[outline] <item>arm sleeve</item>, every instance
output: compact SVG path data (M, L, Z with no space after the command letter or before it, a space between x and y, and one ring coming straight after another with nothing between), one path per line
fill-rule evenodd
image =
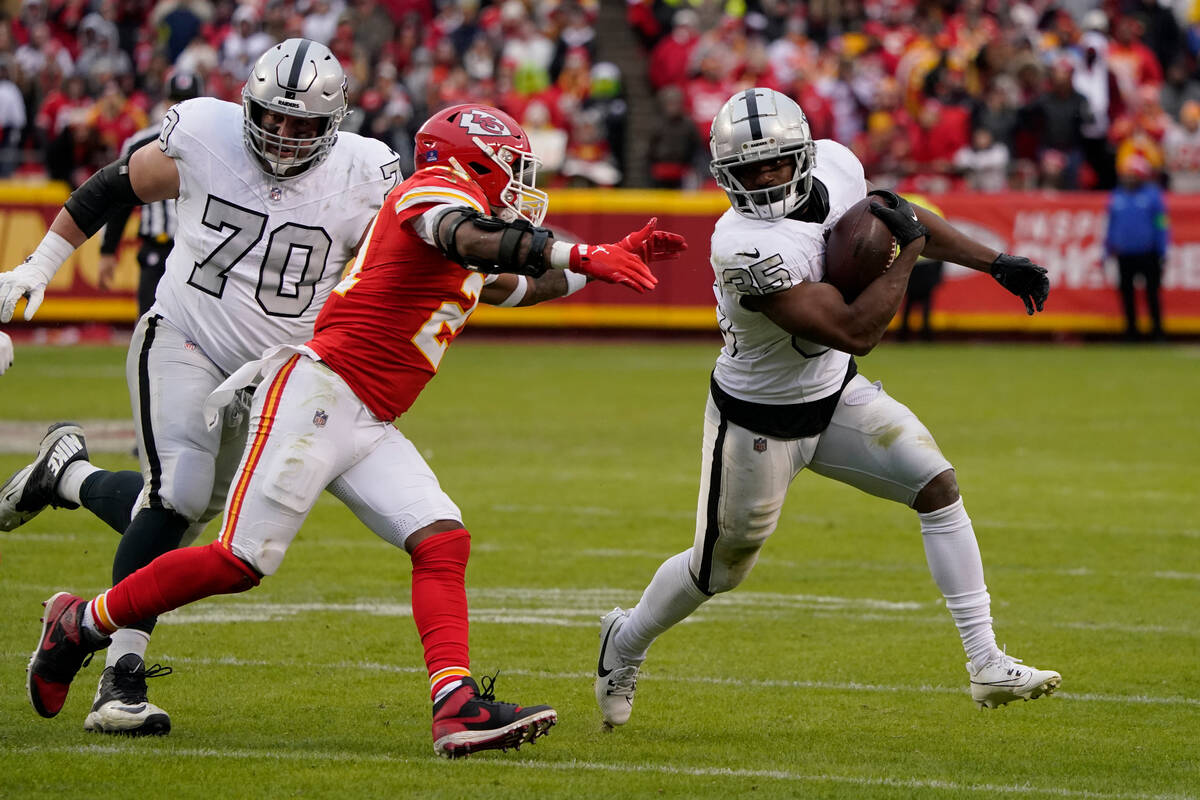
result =
M126 225L134 209L134 206L119 206L108 219L104 228L99 252L103 255L111 255L116 254Z

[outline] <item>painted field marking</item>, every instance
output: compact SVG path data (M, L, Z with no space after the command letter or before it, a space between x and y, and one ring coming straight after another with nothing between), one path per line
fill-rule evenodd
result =
M771 780L786 783L825 784L904 789L930 789L961 792L1078 798L1082 800L1196 800L1194 795L1134 792L1101 792L1053 786L1041 787L1025 783L1017 784L969 783L938 779L879 777L800 773L783 770L740 769L719 767L681 767L665 765L614 763L573 760L557 762L549 761L488 759L474 762L489 770L499 767L552 772L586 772L659 774L691 777ZM59 753L81 755L207 759L354 763L405 764L418 765L431 763L437 756L421 759L355 752L308 750L285 752L274 750L238 750L222 751L205 748L180 748L168 747L157 750L127 748L116 745L83 745L81 746L19 748L11 752L27 754Z
M811 681L771 679L730 678L687 675L686 682L739 688L819 690L888 694L935 694L967 696L969 691L965 681L961 687L921 685L884 685L855 682ZM165 653L156 659L165 663L205 666L227 666L243 668L353 670L399 674L426 675L426 668L364 661L342 661L330 663L319 663L307 660L301 661L245 659L234 657L181 657ZM1200 707L1200 698L1138 695L1119 695L1057 691L1052 696L1054 700L1160 706L1178 705ZM589 672L555 672L506 667L503 674L537 679L585 682L595 676ZM681 679L646 668L641 675L666 685ZM6 653L5 656L17 657L17 653ZM19 657L28 658L23 651Z

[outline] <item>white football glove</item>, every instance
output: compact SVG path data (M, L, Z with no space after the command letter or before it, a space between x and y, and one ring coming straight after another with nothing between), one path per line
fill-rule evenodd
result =
M27 262L10 271L0 274L0 322L7 323L12 319L18 301L23 297L27 298L24 314L24 320L31 320L43 301L45 288L48 281L42 270Z
M8 368L11 367L14 361L14 352L11 338L6 334L0 331L0 375L3 375Z
M7 323L12 319L17 302L23 297L27 298L23 319L31 320L43 301L45 288L61 266L75 250L75 246L55 232L49 231L35 250L23 263L11 271L0 274L0 323Z

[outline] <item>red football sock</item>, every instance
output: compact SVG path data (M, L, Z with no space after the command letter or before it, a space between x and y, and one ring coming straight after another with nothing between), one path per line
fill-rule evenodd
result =
M111 589L95 598L88 606L98 629L106 633L212 595L242 592L259 584L260 578L255 571L216 541L207 546L183 548L165 553L146 566L128 576Z
M468 608L465 587L465 571L470 551L470 534L462 528L433 535L419 544L412 553L412 602L413 616L423 647L431 684L431 697L435 697L441 687L470 675L468 635L469 631Z

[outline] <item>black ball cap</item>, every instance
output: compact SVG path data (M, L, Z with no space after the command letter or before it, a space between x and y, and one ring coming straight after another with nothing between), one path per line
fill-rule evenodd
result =
M170 100L181 101L198 97L203 94L203 87L201 78L197 75L187 72L175 72L170 77L167 88L167 95Z

